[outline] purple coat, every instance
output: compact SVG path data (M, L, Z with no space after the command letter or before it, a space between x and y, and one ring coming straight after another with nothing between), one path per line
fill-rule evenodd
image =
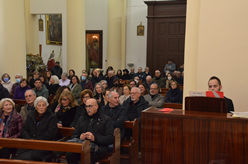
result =
M26 91L27 90L31 89L31 88L27 86L23 88L21 88L20 86L16 88L14 94L13 99L18 99L25 100L25 95L24 95Z

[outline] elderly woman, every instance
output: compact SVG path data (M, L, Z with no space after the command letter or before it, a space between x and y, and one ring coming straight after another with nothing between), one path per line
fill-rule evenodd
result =
M52 95L50 94L54 95L55 95L55 94L58 89L59 87L60 89L59 81L58 77L56 75L52 75L54 76L51 76L50 80L50 84L48 88L49 92L49 95Z
M1 80L2 78L2 84L9 92L10 93L11 93L12 87L14 83L10 81L12 80L9 80L12 78L8 75L10 74L5 73L3 74Z
M140 83L138 86L141 92L141 96L143 96L149 93L148 92L146 85L145 87L145 84L141 83Z
M183 98L183 92L180 88L177 82L175 81L173 81L169 84L171 85L171 89L167 91L166 96L165 102L168 103L180 103L181 105Z
M32 89L27 85L28 83L26 79L22 79L20 83L20 87L19 85L15 90L14 94L13 99L18 99L25 100L25 92L30 89Z
M68 86L71 90L71 91L73 94L76 100L79 100L78 103L80 100L80 96L81 90L82 92L82 87L81 87L79 79L76 75L72 75L70 83Z
M45 140L53 140L57 132L57 119L55 115L47 108L48 104L47 99L41 96L40 96L34 101L34 106L36 110L31 111L27 118L27 119L22 128L21 133L21 137L24 139ZM17 153L15 154L14 159L28 160L37 161L41 161L50 158L52 153L49 151L40 150L36 150L18 149Z
M100 108L104 105L104 99L103 95L105 94L105 90L102 84L99 82L100 83L96 83L93 93L94 93L94 97L97 101L99 105L99 109Z
M87 100L91 98L94 98L93 93L90 89L86 89L82 91L80 96L81 100L81 105L80 103L81 108L77 108L79 109L76 111L75 117L72 124L71 123L71 127L75 127L79 118L85 114L86 110L85 105Z
M116 91L119 95L120 97L122 94L122 87L121 87L119 79L114 79L113 82L113 87L109 90L112 91Z
M58 81L60 82L59 85L62 86L68 86L70 83L70 81L67 77L67 73L65 72L61 74L61 79Z
M21 130L23 123L23 121L21 115L18 113L17 112L15 108L15 104L12 99L6 98L5 98L0 101L0 138L19 138L21 135ZM8 148L4 148L0 149L0 158L9 158L14 149Z
M105 90L108 89L109 89L108 84L106 80L101 80L100 82L103 86Z
M73 92L68 91L64 91L60 96L59 101L59 109L57 113L56 113L58 120L58 127L71 127L75 124L72 124L76 114L77 110L82 110L80 106L79 106L72 93Z
M20 74L16 74L15 77L16 81L17 82L12 85L11 93L14 94L15 93L15 89L20 86L21 81L23 78L24 77Z
M121 105L122 105L124 101L130 97L131 86L130 88L130 86L126 84L125 86L124 84L123 88L122 86L124 95L122 95L119 97L119 101Z

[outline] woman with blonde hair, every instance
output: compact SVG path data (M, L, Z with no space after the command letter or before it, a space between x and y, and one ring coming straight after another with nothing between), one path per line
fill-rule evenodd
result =
M126 85L123 85L122 89L123 87L123 94L125 95L121 95L119 98L119 101L121 105L122 105L124 101L128 99L130 97L131 87L129 85L125 84Z
M74 125L72 124L76 114L77 110L82 110L78 103L75 99L71 91L64 91L61 93L58 103L59 101L59 108L56 114L58 119L58 127L71 127Z
M60 88L59 82L60 84L58 77L56 75L52 75L50 79L49 84L48 91L49 89L49 95L52 95L50 94L54 95L55 95L55 94L58 89L59 88Z
M23 121L21 115L18 113L17 112L15 108L15 104L12 99L8 98L5 98L0 101L0 138L20 138L21 134L21 130L23 123ZM0 151L0 158L4 158L8 159L10 156L10 154L16 149L6 148L2 148Z
M103 95L105 94L105 90L102 84L99 82L100 83L96 83L93 91L94 97L97 101L99 105L99 109L100 108L104 105L104 99Z

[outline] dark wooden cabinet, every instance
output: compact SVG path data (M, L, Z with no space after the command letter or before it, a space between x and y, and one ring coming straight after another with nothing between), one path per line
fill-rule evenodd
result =
M168 114L158 111L158 109L151 108L142 112L141 137L141 163L160 164L236 164L244 164L248 163L248 119L232 118L230 113L219 113L209 112L189 111L175 110Z
M154 76L154 71L158 69L162 72L169 59L172 59L178 69L184 62L184 52L185 32L186 10L186 1L146 1L148 8L148 13L147 17L148 21L147 34L147 65L150 69L151 72Z

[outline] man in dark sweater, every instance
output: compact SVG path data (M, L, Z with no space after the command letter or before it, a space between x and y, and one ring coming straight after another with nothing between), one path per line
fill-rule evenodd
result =
M61 66L60 68L60 63L58 62L56 62L54 67L52 67L50 71L51 71L52 75L56 75L60 80L61 78L62 71L63 73Z
M215 76L213 76L209 79L208 83L208 87L209 91L221 91L222 87L221 82L219 78ZM227 112L230 113L230 111L234 111L234 106L232 100L228 98L224 97L226 101L227 107Z

